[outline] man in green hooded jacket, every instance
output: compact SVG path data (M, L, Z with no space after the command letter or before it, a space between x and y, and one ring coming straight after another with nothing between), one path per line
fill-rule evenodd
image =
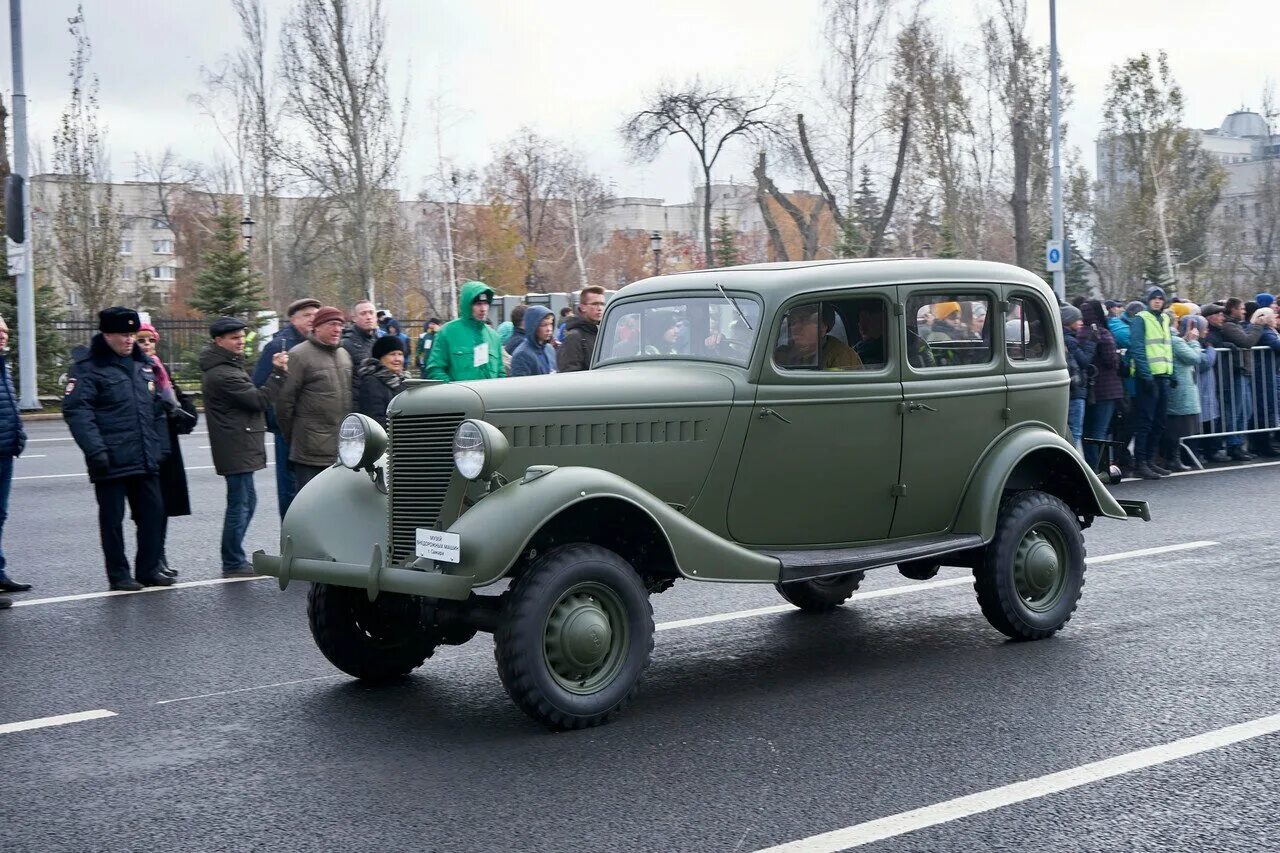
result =
M497 378L504 377L501 342L497 333L485 323L495 292L481 281L469 281L463 285L459 298L459 317L443 326L436 335L427 364L427 378L447 382Z

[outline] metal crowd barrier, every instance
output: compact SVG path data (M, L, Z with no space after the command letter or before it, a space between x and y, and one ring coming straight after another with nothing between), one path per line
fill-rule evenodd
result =
M1180 446L1188 451L1193 466L1203 468L1198 455L1186 442L1210 439L1223 439L1229 436L1266 433L1280 429L1280 396L1277 392L1280 362L1277 351L1269 347L1260 346L1247 350L1215 348L1217 354L1215 363L1208 373L1196 372L1197 383L1211 382L1218 409L1216 418L1201 421L1202 432L1181 438Z

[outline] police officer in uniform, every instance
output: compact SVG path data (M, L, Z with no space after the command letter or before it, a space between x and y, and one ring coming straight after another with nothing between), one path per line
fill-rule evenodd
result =
M99 330L88 347L78 347L72 354L74 362L64 394L63 415L84 456L99 508L99 529L110 589L120 591L137 591L146 586L171 586L175 580L160 573L159 563L165 516L159 480L159 464L170 450L165 410L151 362L134 340L141 324L137 311L123 307L112 307L99 312ZM122 526L126 501L137 529L137 552L132 575L125 548Z

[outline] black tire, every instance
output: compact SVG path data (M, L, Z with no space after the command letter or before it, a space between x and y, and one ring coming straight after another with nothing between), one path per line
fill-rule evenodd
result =
M864 577L865 572L852 572L826 578L775 584L776 589L785 600L805 612L818 613L830 612L848 600L857 589Z
M557 547L536 560L511 586L495 637L495 659L503 686L514 703L531 718L554 730L577 729L603 724L621 712L634 696L652 655L654 630L652 611L644 582L629 564L613 551L590 544L573 544ZM572 659L579 650L592 656L600 647L601 630L607 633L600 663ZM589 639L589 648L578 645Z
M1060 499L1044 492L1029 490L1008 495L1002 502L994 538L986 547L981 561L974 571L976 594L983 613L993 627L1015 640L1036 640L1051 636L1067 623L1076 608L1085 580L1085 546L1077 517ZM1056 568L1046 568L1050 562L1056 563Z
M924 560L903 562L897 566L902 576L912 580L923 581L930 580L938 574L941 565L938 561Z
M374 603L369 601L365 589L313 583L308 595L308 617L312 634L317 646L332 664L345 673L366 681L386 681L404 676L419 666L434 653L436 641L424 621L422 601L414 596L382 592Z

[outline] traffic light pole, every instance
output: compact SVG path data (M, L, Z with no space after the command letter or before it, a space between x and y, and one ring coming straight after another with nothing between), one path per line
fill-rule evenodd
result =
M27 131L27 105L23 69L23 50L21 16L21 0L10 0L11 49L13 77L14 158L13 172L23 179L23 200L22 208L25 255L21 273L17 276L17 300L20 374L19 379L19 407L23 410L35 410L41 407L38 399L33 271L34 263L34 236L31 229L28 177L29 165Z

